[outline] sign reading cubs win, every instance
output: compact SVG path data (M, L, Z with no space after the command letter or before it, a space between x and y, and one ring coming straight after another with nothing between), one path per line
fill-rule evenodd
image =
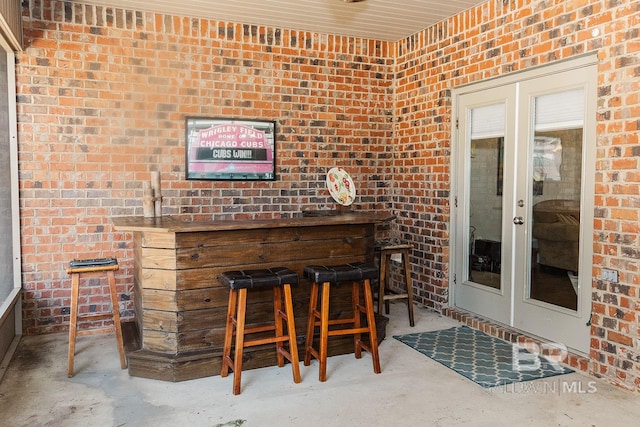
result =
M186 178L192 180L275 180L275 121L226 119L222 118L208 118L186 117Z

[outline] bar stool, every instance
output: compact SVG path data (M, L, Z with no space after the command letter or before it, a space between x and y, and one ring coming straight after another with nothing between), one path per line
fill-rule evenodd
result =
M376 250L378 251L380 260L380 275L379 279L378 304L377 310L378 314L382 314L382 308L383 302L385 307L385 313L389 315L389 300L406 299L408 308L409 322L411 327L414 327L413 297L412 282L410 267L410 252L414 246L410 244L404 244L388 241L376 242ZM400 258L401 268L403 268L406 288L406 292L394 292L389 288L390 268L390 261L396 259L398 255Z
M115 273L119 268L116 258L103 258L99 259L72 260L66 272L71 275L72 281L72 289L70 315L68 356L68 378L73 377L74 373L74 362L76 338L82 336L114 332L116 333L117 345L120 357L121 368L125 370L126 366L122 332L116 288ZM78 303L79 289L81 276L86 275L93 276L106 273L109 285L112 308L110 313L105 313L87 314L79 315L78 310ZM112 317L114 325L105 327L82 330L77 329L78 321L95 321L108 319Z
M301 382L291 291L291 286L297 285L299 281L298 274L288 268L280 267L276 267L267 269L223 272L218 279L230 289L229 296L222 361L221 376L226 377L230 369L234 372L233 395L239 395L241 390L241 378L243 350L248 347L272 343L276 344L277 363L279 367L283 367L285 357L292 365L293 377L295 384ZM262 289L272 287L274 300L274 323L246 328L245 324L247 293L247 289ZM249 340L245 340L246 335L275 331L275 336L266 337L262 336ZM231 358L232 339L235 332L235 357ZM284 289L284 311L282 309L282 293ZM284 347L284 342L289 342L289 352ZM283 319L286 323L287 333L284 333Z
M309 367L312 356L319 360L319 381L326 382L326 373L329 337L347 335L354 335L355 358L362 358L362 348L372 355L374 373L381 373L379 357L373 300L370 281L378 277L378 268L373 264L358 262L348 264L330 266L312 265L304 267L304 276L312 282L306 340L304 365ZM330 287L341 282L352 282L352 317L346 318L329 319ZM319 327L319 349L313 348L313 341L316 327ZM317 309L319 284L322 284L320 312ZM369 345L365 344L360 336L364 333L369 333ZM360 304L360 297L359 288L361 284L364 297L364 306ZM361 324L361 313L366 315L366 325ZM343 327L333 328L340 325Z

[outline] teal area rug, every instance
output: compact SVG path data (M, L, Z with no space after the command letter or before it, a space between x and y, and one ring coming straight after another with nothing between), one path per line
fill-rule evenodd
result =
M414 349L486 388L556 376L573 372L573 370L564 367L554 360L549 359L530 352L523 348L488 335L480 331L464 326L448 329L395 336L393 337Z

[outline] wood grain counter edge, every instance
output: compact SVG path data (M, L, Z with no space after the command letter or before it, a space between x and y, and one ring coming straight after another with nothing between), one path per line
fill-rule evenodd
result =
M388 213L366 212L355 212L336 215L301 217L248 220L214 220L208 221L192 220L187 216L166 216L154 218L148 218L139 216L111 217L112 224L117 231L148 231L153 230L167 232L187 232L254 229L267 228L305 227L332 225L381 223L392 220L396 217Z

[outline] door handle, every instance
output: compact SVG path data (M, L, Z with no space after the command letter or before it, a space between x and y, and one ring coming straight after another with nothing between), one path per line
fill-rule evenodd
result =
M522 217L514 217L513 219L513 223L517 225L521 225L524 224L524 218Z

